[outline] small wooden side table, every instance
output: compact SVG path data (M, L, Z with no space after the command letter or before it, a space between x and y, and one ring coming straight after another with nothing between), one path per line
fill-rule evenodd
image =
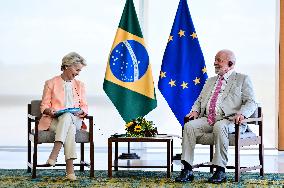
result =
M166 168L167 170L167 176L169 179L173 170L173 137L164 135L161 137L144 137L140 138L132 137L112 137L108 138L108 177L112 178L112 168L113 166L115 171L118 171L118 168ZM141 160L127 160L123 159L124 163L119 163L118 154L118 143L121 142L165 142L167 145L167 158L166 163L168 164L158 164L160 165L148 163L147 161ZM115 144L115 157L114 162L113 164L112 155L112 145L113 141Z

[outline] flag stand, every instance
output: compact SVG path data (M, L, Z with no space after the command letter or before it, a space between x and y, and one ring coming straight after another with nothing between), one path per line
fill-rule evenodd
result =
M173 155L173 160L181 160L181 156L182 154L181 153L177 153L174 157Z
M128 153L123 153L117 158L122 159L140 159L140 157L135 153L130 153L130 142L128 142Z

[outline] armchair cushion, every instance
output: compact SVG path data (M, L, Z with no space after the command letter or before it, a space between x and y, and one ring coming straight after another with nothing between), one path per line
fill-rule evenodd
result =
M207 137L206 141L200 142L197 140L197 144L208 145L212 145L214 144L213 133L207 133ZM247 131L241 134L240 135L240 139L251 138L256 137L256 134L250 131ZM234 134L229 134L229 146L235 146L235 134L233 133Z
M45 131L41 130L37 133L39 134L38 140L39 138L38 143L54 143L55 139L55 132L53 131L43 130ZM77 130L75 138L76 143L88 143L89 141L89 132L88 132L84 130ZM34 135L34 130L32 130L32 134Z
M247 131L241 134L240 135L240 139L252 138L256 137L256 134L250 131ZM235 146L235 134L229 134L229 146Z

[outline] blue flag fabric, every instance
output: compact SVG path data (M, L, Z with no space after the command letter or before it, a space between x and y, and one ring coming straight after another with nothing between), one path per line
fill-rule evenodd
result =
M158 87L182 127L184 123L184 118L190 111L195 101L199 95L207 78L208 78L204 58L199 43L186 0L180 0L178 8L172 28L164 54L161 69Z

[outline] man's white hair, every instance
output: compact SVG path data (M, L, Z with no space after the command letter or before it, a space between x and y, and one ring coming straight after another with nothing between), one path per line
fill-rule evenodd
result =
M236 59L235 55L232 51L227 49L222 49L224 50L219 51L226 54L227 58L227 60L232 62L234 65L236 63Z

